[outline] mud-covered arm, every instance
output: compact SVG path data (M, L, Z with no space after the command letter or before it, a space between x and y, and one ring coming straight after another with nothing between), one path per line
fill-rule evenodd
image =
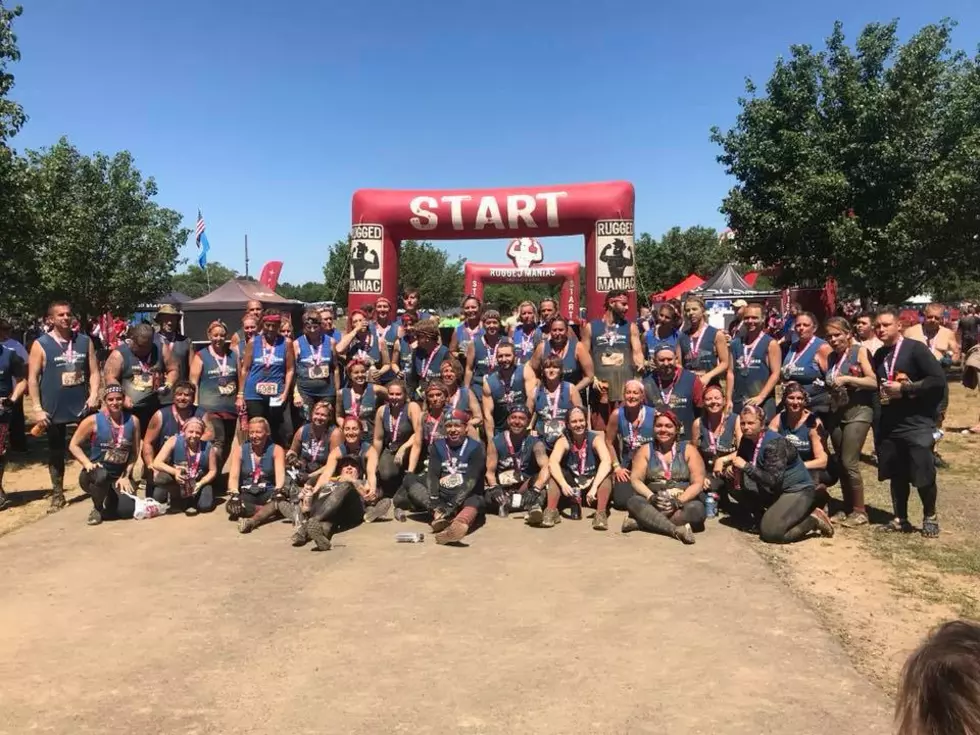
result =
M744 474L751 478L762 488L772 491L777 490L781 484L787 467L797 459L797 449L784 438L780 438L771 442L764 448L757 464L747 463L743 469Z

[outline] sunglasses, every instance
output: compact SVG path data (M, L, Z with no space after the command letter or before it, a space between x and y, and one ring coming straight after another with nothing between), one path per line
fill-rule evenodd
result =
M321 323L321 320L317 319L309 318L305 319L304 320L304 324L309 325L317 325Z

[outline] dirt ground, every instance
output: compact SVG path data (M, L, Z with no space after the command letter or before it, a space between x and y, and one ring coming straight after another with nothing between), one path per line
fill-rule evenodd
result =
M86 502L0 538L0 556L9 561L0 604L0 681L4 682L0 733L42 732L225 733L529 732L889 733L889 700L854 670L840 646L736 531L713 524L693 548L649 534L594 533L585 522L566 522L551 531L530 529L517 520L492 518L459 548L394 543L402 524L380 523L339 534L335 550L323 553L288 546L289 524L278 523L241 537L223 514L85 525Z

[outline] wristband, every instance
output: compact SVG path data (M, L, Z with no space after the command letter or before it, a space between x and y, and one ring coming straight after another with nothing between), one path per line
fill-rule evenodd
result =
M618 470L621 466L621 464L617 461L613 461L612 466L613 470Z

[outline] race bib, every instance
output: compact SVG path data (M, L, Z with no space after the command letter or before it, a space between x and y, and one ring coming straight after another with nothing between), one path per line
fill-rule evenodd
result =
M560 437L564 429L564 423L558 419L551 419L544 422L544 432L547 437L552 438L556 438Z
M623 353L619 352L611 353L613 352L604 352L600 357L600 361L603 366L614 367L619 367L623 365L625 361L625 357Z
M275 382L260 382L256 384L256 391L258 395L266 397L275 396L279 393L279 385Z
M219 378L218 385L218 391L219 395L226 396L235 394L237 387L237 382L234 380L226 378Z
M523 495L518 492L514 492L511 497L511 509L516 511L517 510L521 510L523 507Z
M439 482L441 487L449 489L453 489L462 485L463 481L463 476L460 474L453 474L441 478Z
M502 471L498 475L498 480L500 485L510 486L519 484L521 480L518 474L514 469Z
M82 384L84 381L84 376L82 372L77 370L67 370L61 373L61 383L63 387L70 387Z
M326 377L326 372L325 368L321 365L314 365L309 367L308 374L309 379L322 379Z
M124 448L114 447L112 448L107 448L104 453L104 461L108 464L125 464L129 458L129 450Z

